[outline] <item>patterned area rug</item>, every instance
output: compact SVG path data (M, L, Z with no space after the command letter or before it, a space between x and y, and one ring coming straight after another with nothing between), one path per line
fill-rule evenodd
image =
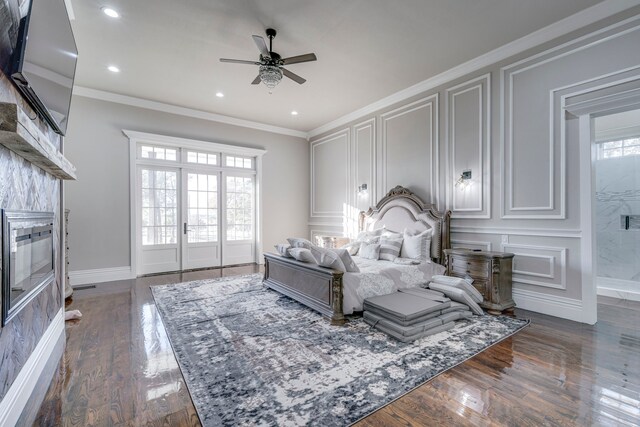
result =
M230 425L339 426L353 423L396 399L440 373L462 362L525 327L529 321L506 317L474 316L472 320L459 321L453 329L406 345L374 330L356 316L345 326L332 326L316 312L263 286L261 274L152 287L152 291L194 403L204 426Z

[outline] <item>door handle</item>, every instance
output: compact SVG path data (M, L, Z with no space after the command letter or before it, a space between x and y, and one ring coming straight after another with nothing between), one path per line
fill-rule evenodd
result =
M183 231L184 229L183 233L186 234L187 234L187 233L189 230L187 226L187 225L186 221L183 225Z

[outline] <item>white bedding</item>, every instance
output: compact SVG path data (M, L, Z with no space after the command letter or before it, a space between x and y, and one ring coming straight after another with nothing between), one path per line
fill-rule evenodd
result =
M432 276L444 274L445 270L444 266L429 261L414 265L401 265L390 261L366 259L354 256L354 260L360 269L360 273L343 273L343 314L351 314L355 311L362 311L364 299L374 296L388 294L403 288L417 287L429 282Z

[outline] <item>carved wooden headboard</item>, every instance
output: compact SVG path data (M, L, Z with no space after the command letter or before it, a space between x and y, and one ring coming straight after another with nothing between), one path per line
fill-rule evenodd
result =
M426 205L419 197L409 190L401 186L395 186L385 197L381 199L375 207L371 207L367 212L360 212L359 219L359 231L372 230L384 227L390 230L402 233L404 229L416 232L420 232L429 229L433 229L431 248L431 257L433 261L442 264L444 261L443 250L450 247L450 211L440 212L434 209L432 205Z

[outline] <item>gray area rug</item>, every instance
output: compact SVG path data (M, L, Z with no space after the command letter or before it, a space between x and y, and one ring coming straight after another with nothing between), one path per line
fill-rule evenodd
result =
M408 344L404 344L374 330L358 317L351 318L346 326L332 326L316 312L263 286L261 274L151 287L154 297L199 416L204 426L236 425L329 426L348 425L377 410L442 372L462 362L525 327L529 321L506 317L474 316L471 320L459 321L454 329Z

